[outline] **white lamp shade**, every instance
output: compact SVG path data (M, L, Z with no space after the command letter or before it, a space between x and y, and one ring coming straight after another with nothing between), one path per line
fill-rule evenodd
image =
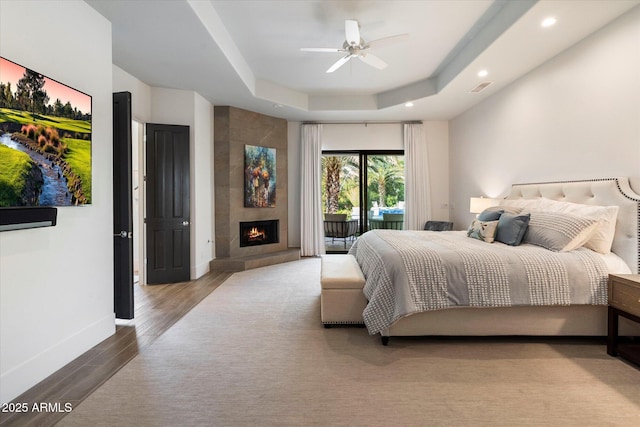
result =
M470 213L480 213L486 209L490 207L498 205L499 201L500 200L492 198L476 197L470 197Z

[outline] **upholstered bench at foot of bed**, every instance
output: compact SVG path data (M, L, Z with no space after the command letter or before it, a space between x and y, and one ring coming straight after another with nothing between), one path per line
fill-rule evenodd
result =
M323 255L321 261L321 321L327 329L332 325L351 324L363 325L362 313L367 303L363 290L365 279L355 257L348 255Z

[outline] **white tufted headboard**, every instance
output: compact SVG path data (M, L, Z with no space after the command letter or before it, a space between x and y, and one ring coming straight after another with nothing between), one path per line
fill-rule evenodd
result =
M612 247L612 251L622 258L629 266L634 273L640 273L640 194L631 187L629 178L623 177L621 178L607 178L587 180L536 183L520 184L514 184L507 199L534 199L540 197L563 201L590 205L613 206L619 206L615 235Z

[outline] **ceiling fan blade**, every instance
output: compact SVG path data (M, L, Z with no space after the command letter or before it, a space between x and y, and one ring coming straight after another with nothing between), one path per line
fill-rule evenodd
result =
M353 55L349 54L336 61L326 72L327 73L332 73L346 63L352 56Z
M344 49L330 48L300 48L300 51L311 52L328 52L332 53L339 52L344 52L345 50Z
M378 69L383 69L387 67L387 64L382 60L376 56L369 53L362 53L358 56L362 61Z
M378 47L384 46L390 44L394 42L401 41L409 36L408 32L403 34L400 34L386 37L374 40L366 43L365 48L368 48L373 46Z
M345 20L345 32L346 40L349 45L356 46L360 44L361 37L360 34L358 21L354 20Z

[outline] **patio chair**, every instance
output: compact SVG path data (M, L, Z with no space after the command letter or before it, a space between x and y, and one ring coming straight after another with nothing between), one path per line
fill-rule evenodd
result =
M404 214L384 213L382 219L369 219L369 229L387 229L402 230L403 226Z
M358 220L355 219L351 220L346 220L346 214L325 214L324 227L324 231L325 237L332 238L332 242L336 239L343 239L344 243L344 248L346 248L347 239L354 240L358 229Z
M449 231L453 229L453 222L445 221L427 221L424 226L424 230L437 231Z

